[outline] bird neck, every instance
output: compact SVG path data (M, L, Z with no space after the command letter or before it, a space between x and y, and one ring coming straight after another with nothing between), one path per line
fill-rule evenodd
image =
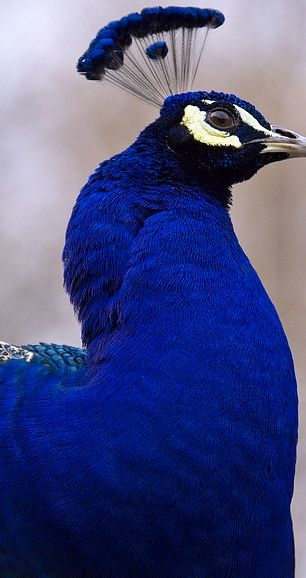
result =
M152 194L159 203L162 199L160 192L160 185L166 185L174 187L176 191L185 189L194 198L200 198L228 208L231 200L230 184L224 181L220 173L217 178L208 170L199 167L192 157L182 156L178 157L167 145L167 136L169 132L169 123L161 116L142 131L136 141L124 151L101 164L96 171L90 178L85 188L86 190L97 181L100 185L106 183L106 188L113 188L120 184L123 188L133 190L134 199L141 197L145 203L148 199L149 194L152 199Z
M191 174L185 170L165 144L165 127L157 121L143 132L132 146L122 153L101 164L80 193L68 226L63 256L65 285L82 326L82 337L84 345L101 353L105 342L118 326L120 315L118 300L128 300L124 287L127 276L135 273L135 284L127 290L133 292L132 299L142 303L147 297L143 292L147 276L143 267L155 270L152 282L156 280L156 287L150 285L150 299L159 298L160 284L159 268L168 268L167 261L183 271L191 266L190 260L198 243L202 243L199 251L214 264L217 244L221 256L224 230L232 230L228 213L216 196L214 183L209 182L201 183ZM175 274L174 292L179 290L178 269ZM182 255L182 236L187 243ZM186 286L184 290L188 291L192 288ZM230 194L224 189L222 194Z

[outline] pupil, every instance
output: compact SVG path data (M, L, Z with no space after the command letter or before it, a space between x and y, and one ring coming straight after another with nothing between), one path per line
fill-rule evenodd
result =
M221 111L216 111L211 114L211 118L214 123L218 125L223 127L227 127L231 125L231 120L228 114L223 111L219 110Z

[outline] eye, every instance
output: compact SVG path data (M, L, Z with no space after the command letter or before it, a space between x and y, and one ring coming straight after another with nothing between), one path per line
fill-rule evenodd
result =
M227 131L235 129L238 125L238 119L234 114L229 111L225 110L221 108L215 108L208 111L205 120L213 127L218 129Z

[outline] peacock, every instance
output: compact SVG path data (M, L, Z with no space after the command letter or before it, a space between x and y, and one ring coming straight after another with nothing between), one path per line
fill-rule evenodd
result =
M287 339L276 311L236 237L230 217L233 184L248 179L269 163L306 154L306 138L269 123L253 105L232 94L191 90L200 63L208 31L222 26L225 17L217 10L192 7L154 7L127 16L102 28L78 62L77 70L89 80L109 82L161 110L157 119L145 128L130 147L100 165L79 194L68 225L63 253L64 283L81 325L83 349L47 343L19 346L2 343L0 350L0 466L0 578L294 578L294 547L290 507L293 489L297 435L297 392L293 363Z

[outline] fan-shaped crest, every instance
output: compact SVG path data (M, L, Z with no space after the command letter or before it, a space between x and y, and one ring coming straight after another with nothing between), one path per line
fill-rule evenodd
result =
M221 12L210 9L171 7L165 8L157 7L144 9L139 13L134 13L117 21L113 21L99 31L86 52L79 60L77 67L79 72L85 75L87 79L108 81L157 107L161 107L166 96L191 90L199 65L208 31L223 24L225 18Z

